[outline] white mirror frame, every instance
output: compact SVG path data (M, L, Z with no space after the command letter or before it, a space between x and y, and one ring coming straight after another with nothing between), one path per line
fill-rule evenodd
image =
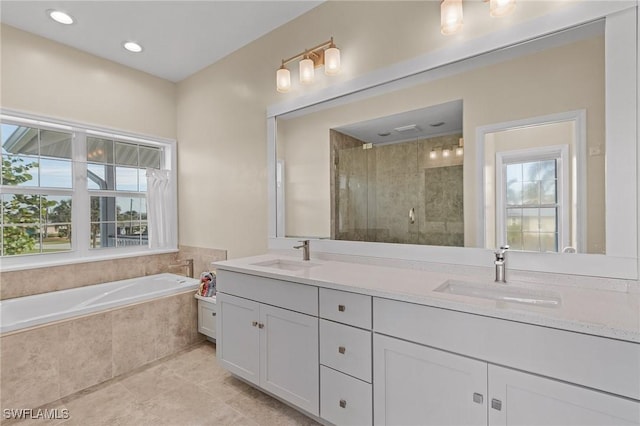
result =
M412 84L410 76L461 60L599 19L605 18L606 82L606 141L617 141L606 145L606 255L510 252L510 268L518 270L628 279L637 279L640 266L638 254L638 202L640 191L637 167L640 162L637 127L640 120L638 104L638 80L640 33L636 31L638 19L638 0L607 2L580 2L566 8L563 12L537 18L514 27L471 40L462 44L423 55L318 91L270 106L267 110L268 200L268 249L290 249L296 240L284 237L284 214L277 208L276 173L276 117L323 103L336 104L372 96ZM492 250L483 248L426 246L319 239L312 241L313 251L326 253L490 267L493 258Z

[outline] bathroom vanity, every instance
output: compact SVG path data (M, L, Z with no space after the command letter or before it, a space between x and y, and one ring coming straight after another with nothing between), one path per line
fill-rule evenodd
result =
M516 282L500 286L476 277L399 268L312 259L305 262L281 256L266 255L218 263L218 362L232 373L305 412L333 424L419 424L426 425L549 424L640 425L640 293L599 290Z

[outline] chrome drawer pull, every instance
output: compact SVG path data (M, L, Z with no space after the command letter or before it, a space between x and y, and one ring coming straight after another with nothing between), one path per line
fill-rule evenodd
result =
M475 403L482 404L483 402L483 395L479 393L474 393L473 396L473 400Z
M500 400L496 399L492 399L491 403L491 407L496 410L499 411L501 411L502 403Z
M340 400L339 405L342 408L346 408L347 403L346 400Z
M344 354L346 350L346 349L344 346L340 346L338 349L338 351L340 354Z
M338 305L338 311L340 312L344 312L346 309L345 305L340 305L342 304Z

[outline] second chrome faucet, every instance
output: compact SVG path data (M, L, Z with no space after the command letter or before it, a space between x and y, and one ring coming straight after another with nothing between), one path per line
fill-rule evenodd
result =
M303 243L301 245L295 246L292 248L298 249L302 248L303 250L303 260L305 261L309 261L310 259L310 241L308 240L303 240L299 241L299 242Z

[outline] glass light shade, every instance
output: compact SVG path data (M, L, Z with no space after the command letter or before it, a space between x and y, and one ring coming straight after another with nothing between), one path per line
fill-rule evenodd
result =
M506 16L514 10L515 6L515 0L490 0L490 15L493 17L499 17Z
M442 151L442 154L443 158L447 158L449 157L451 153L450 149L446 148L445 147Z
M339 49L335 47L330 47L324 51L325 73L327 75L335 75L339 73L341 68L340 53Z
M464 152L463 147L457 147L455 150L455 155L458 156L462 156Z
M278 69L276 76L277 91L281 93L285 93L289 91L291 87L291 82L290 71L286 68L282 68Z
M442 0L441 5L441 33L445 35L453 34L461 29L463 24L463 17L462 0Z
M300 83L305 84L309 84L313 82L314 78L314 62L310 59L306 58L299 62L299 75Z
M430 160L431 158L432 160L437 158L437 152L435 150L431 150L429 156Z

